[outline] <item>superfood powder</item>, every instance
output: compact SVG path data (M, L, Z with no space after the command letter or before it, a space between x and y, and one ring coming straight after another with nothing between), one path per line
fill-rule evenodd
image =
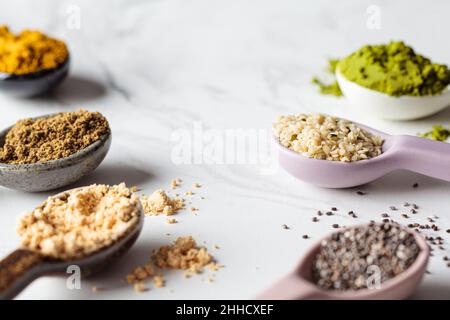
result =
M93 185L73 190L62 197L50 197L43 203L31 212L27 214L20 219L17 231L21 238L21 243L23 247L51 258L69 260L84 257L110 245L122 237L139 222L139 213L138 208L139 198L122 183L114 186L102 185Z

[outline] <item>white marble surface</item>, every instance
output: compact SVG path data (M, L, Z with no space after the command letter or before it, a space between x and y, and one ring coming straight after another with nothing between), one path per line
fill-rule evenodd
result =
M200 209L197 217L186 211L177 216L179 224L167 225L163 217L147 218L142 236L126 256L101 275L82 282L82 290L67 290L64 278L41 278L28 287L19 297L23 299L81 299L128 298L132 299L213 298L250 298L291 269L313 241L330 232L332 223L348 224L376 219L391 205L399 205L406 201L417 203L421 207L419 221L434 213L440 216L439 224L445 229L450 228L450 184L405 172L394 173L361 188L369 193L363 197L356 195L354 190L326 190L310 186L296 180L280 170L272 174L261 174L261 166L248 164L215 164L177 165L170 159L174 142L169 139L174 131L184 128L191 131L196 121L206 129L267 129L277 114L320 111L360 121L391 133L415 134L437 123L449 124L450 110L424 120L411 122L388 122L348 113L345 100L320 96L310 84L311 77L323 68L328 57L340 57L366 43L402 39L415 46L419 51L445 63L450 64L450 43L448 39L450 2L444 0L428 2L418 1L301 1L297 0L223 1L207 0L171 1L1 0L0 5L0 21L17 30L28 27L38 28L66 40L70 46L73 62L70 78L51 96L28 100L0 97L0 127L6 127L19 118L84 107L104 113L110 121L114 137L111 152L101 167L76 185L96 182L137 184L147 193L166 186L173 177L184 178L184 190L190 190L192 182L200 182L203 186L192 202ZM220 262L226 265L213 284L206 283L204 275L185 280L179 272L169 272L166 288L136 294L122 282L124 275L137 264L146 261L151 251L180 235L192 235L200 242L205 242ZM45 199L51 193L31 194L0 188L0 255L5 255L19 244L15 228L17 217ZM437 252L429 267L431 274L426 276L414 298L450 298L450 270L442 261L443 252ZM376 4L381 10L381 30L366 28L367 6ZM341 214L312 224L311 219L317 209L327 209L332 206L339 207ZM67 8L72 5L81 8L81 29L69 29ZM350 209L358 213L360 220L350 220L345 214ZM450 234L445 234L446 254L450 254ZM107 289L95 294L91 292L92 285ZM303 240L301 235L310 234L313 240ZM291 230L282 230L281 224L289 225ZM419 182L419 188L411 189L413 182ZM212 249L213 244L220 244L221 250Z

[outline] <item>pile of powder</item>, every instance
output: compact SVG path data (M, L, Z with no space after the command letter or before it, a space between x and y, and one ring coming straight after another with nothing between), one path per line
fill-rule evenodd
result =
M0 163L19 164L40 163L69 156L83 149L102 138L106 134L110 132L109 124L104 116L98 112L91 112L81 109L74 112L64 112L45 118L19 120L9 131L6 136L4 144L0 150Z
M180 209L184 208L184 199L177 197L172 198L168 196L166 192L162 189L155 190L150 196L144 195L141 196L141 202L143 206L146 215L161 215L159 214L171 215L175 214Z
M447 87L450 82L450 71L446 65L433 63L428 59L416 53L413 49L402 42L391 42L386 45L366 45L340 61L338 65L339 72L341 73L349 80L367 88L382 92L392 96L400 96L404 95L413 96L419 96L439 94Z
M151 278L157 288L164 285L165 281L161 272L156 272L155 269L163 270L168 269L177 269L186 271L185 276L188 277L192 274L201 273L206 267L213 271L217 271L224 266L216 263L213 257L205 247L199 247L194 239L189 235L184 237L178 237L173 244L160 247L152 256L148 263L143 266L135 268L126 278L127 282L135 285L135 290L140 292L145 290L145 281Z
M21 237L21 242L23 247L39 253L45 256L58 259L67 260L84 257L110 245L122 237L139 222L139 198L134 194L123 183L115 186L99 185L93 185L73 190L60 197L50 197L33 211L27 214L20 219L17 232Z
M327 115L319 114L299 114L295 115L280 116L277 121L273 126L275 135L281 144L287 148L311 158L326 160L347 162L363 160L375 157L382 153L382 138L374 135L358 127L352 122Z
M408 269L416 259L420 251L413 234L404 230L398 225L391 223L376 224L372 222L369 226L355 227L334 233L329 240L322 241L319 251L313 262L313 279L316 284L325 289L342 290L356 290L368 288L369 267L374 266L380 271L381 283L393 278Z
M330 59L328 62L328 66L327 71L329 75L333 80L332 82L328 83L326 83L321 80L317 77L312 78L312 83L318 86L319 90L320 93L324 95L332 95L337 97L341 97L343 94L335 77L336 68L339 61L338 59Z
M16 35L9 30L7 26L0 26L0 72L18 75L27 74L55 68L65 62L69 55L68 50L64 42L49 37L39 31L25 30Z

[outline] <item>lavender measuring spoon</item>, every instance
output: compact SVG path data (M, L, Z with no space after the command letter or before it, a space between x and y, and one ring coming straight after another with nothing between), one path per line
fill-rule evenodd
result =
M395 277L383 282L379 288L343 291L325 290L317 286L311 281L312 277L312 264L314 259L320 248L320 244L322 240L317 242L307 253L302 259L294 270L284 277L258 296L257 299L264 300L295 300L318 299L347 300L379 299L394 300L405 299L409 297L413 294L420 283L425 272L429 257L429 248L424 238L418 232L413 232L417 244L421 250L413 264L406 270Z
M363 125L357 124L357 126L383 138L382 154L371 159L352 162L331 161L308 158L281 145L275 137L275 143L278 149L279 164L289 173L299 179L317 186L329 188L347 188L365 184L396 170L404 169L442 180L450 181L450 144L418 137L405 135L392 136Z

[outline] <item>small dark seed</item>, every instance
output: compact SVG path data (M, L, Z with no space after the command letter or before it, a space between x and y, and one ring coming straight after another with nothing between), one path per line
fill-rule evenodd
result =
M320 220L316 217L313 217L312 220L313 222L317 222Z
M360 191L355 192L359 195L366 195L366 192Z
M420 185L418 183L414 183L412 186L414 188L416 188Z
M385 218L389 217L390 216L386 213L384 213L380 215Z
M339 210L335 207L332 207L331 209L332 211L336 211Z
M339 228L339 225L337 224L333 224L332 227L335 228Z
M307 235L303 235L302 238L305 239L309 239L309 236Z
M327 216L331 216L334 214L330 211L329 211L327 212L326 213Z

